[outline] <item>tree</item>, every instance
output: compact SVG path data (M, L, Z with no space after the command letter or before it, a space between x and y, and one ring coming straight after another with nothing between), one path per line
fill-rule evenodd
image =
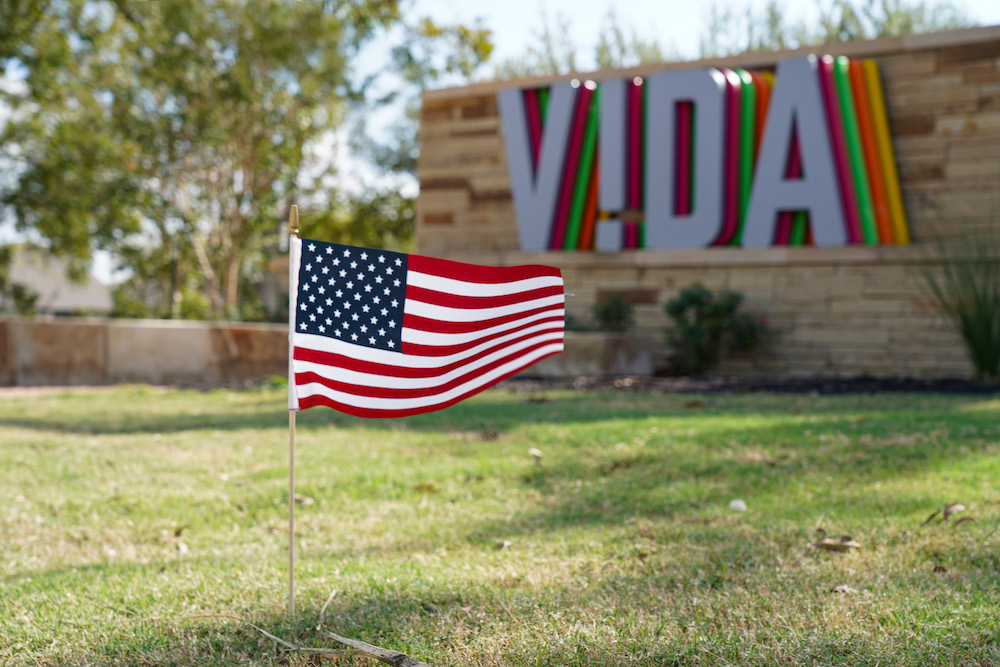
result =
M348 239L354 243L404 251L412 250L417 189L416 172L419 149L417 138L422 92L432 85L467 83L475 77L492 53L491 33L478 24L472 27L462 25L444 26L422 18L413 25L404 24L400 29L401 39L391 50L392 76L390 81L382 81L379 87L371 76L365 80L365 88L379 88L365 94L367 102L353 109L348 143L352 154L366 163L377 176L366 180L362 188L343 189L327 209L303 218L302 229L325 238ZM369 120L387 105L394 105L396 116L382 127L373 127Z
M475 77L493 52L491 33L480 25L439 25L426 18L399 26L400 39L391 50L392 76L380 82L371 76L365 78L362 86L364 103L356 105L351 113L347 143L353 156L368 168L361 187L338 188L335 196L320 207L305 211L300 220L304 235L405 252L411 251L414 239L417 182L416 171L419 150L417 136L422 92L432 85L467 83ZM370 120L390 105L396 115L390 122L374 127Z
M0 24L0 62L15 55L18 47L23 42L24 36L30 34L41 17L44 5L36 0L0 0L0 17L4 17Z
M969 26L972 22L961 9L950 2L929 2L922 0L911 2L904 0L865 0L861 2L849 0L836 0L828 10L822 12L818 39L823 42L844 41L930 32Z
M20 248L14 246L2 246L0 250L0 314L10 314L29 315L34 314L39 295L27 285L13 282L10 278L10 266L12 262L13 253Z
M398 2L381 0L159 0L65 0L37 3L41 10L3 55L19 64L26 92L4 96L13 111L0 144L17 165L17 183L0 193L0 200L14 212L19 229L36 231L57 254L73 259L76 271L83 271L95 249L108 249L147 291L162 301L154 316L246 317L248 287L277 245L278 221L292 200L325 205L330 198L320 195L335 167L331 158L315 159L317 142L343 125L351 106L366 99L365 86L354 81L352 66L368 42L406 25Z
M537 45L529 47L523 56L502 61L495 68L495 78L504 79L554 74L564 74L578 70L580 46L572 41L568 35L571 25L571 19L559 14L552 21L544 11L540 14L541 26L535 33ZM678 54L663 47L655 38L647 39L640 37L635 28L620 21L614 9L609 9L603 20L597 39L593 47L593 60L598 68L619 68L654 62L680 59Z
M654 62L663 62L669 58L657 40L641 38L633 26L623 26L612 8L605 17L595 49L595 60L600 69L625 67ZM678 58L675 53L669 56L674 60Z
M770 0L759 14L749 7L744 12L736 12L729 6L711 5L708 27L701 41L701 57L710 58L750 51L793 49L826 43L938 31L971 25L971 20L955 5L946 1L939 2L895 0L831 0L829 4L819 3L819 23L814 27L804 22L793 22L788 19L783 4L775 0Z

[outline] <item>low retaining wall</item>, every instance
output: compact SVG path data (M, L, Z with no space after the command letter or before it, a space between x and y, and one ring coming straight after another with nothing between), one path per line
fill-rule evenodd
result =
M208 387L235 386L258 382L269 376L287 374L288 326L281 324L261 324L147 320L115 320L76 318L42 320L12 318L0 320L0 386L95 385L130 383Z
M81 318L34 319L0 318L0 386L60 386L134 383L202 387L244 386L287 373L287 325L271 324ZM715 375L754 377L844 375L833 371L863 364L874 376L941 377L972 377L973 373L956 333L950 326L918 311L901 310L890 305L894 292L914 290L912 283L900 282L891 263L862 280L847 279L828 268L801 267L800 280L769 286L789 298L787 310L774 317L777 328L759 352L748 358L723 360ZM567 332L565 352L548 358L524 370L522 377L566 378L604 376L652 375L663 362L663 347L654 335ZM867 306L841 296L843 289L868 293ZM789 351L811 358L812 363L787 364ZM731 279L746 282L755 272L747 266ZM823 323L832 312L843 326L832 329ZM786 330L789 320L800 325Z

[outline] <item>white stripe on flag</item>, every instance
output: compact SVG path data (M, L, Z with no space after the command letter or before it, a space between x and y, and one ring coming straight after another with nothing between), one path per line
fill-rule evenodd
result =
M411 270L408 272L407 285L414 286L453 295L486 297L491 296L499 296L530 291L536 289L551 287L562 287L563 279L558 276L547 276L500 283L477 283L442 277Z
M564 296L560 294L516 303L503 306L484 308L456 308L428 303L408 298L404 305L404 313L445 322L473 322L491 319L519 313L545 307L564 304Z

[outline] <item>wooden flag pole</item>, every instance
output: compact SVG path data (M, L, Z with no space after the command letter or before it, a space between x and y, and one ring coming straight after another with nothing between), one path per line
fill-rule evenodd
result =
M288 614L291 621L294 616L294 516L295 494L294 469L295 433L295 417L297 413L293 410L289 410L289 531L289 554L288 577L289 581L288 600Z
M296 410L289 408L289 455L288 540L288 554L289 558L288 571L288 617L291 622L294 617L294 549L295 479L294 475L295 453L295 442ZM297 239L299 230L298 205L292 205L289 216L289 234L292 239ZM290 243L289 254L289 264L290 278L289 282L290 304L296 296L293 290L297 290L297 276L290 275L294 268L291 260L293 251ZM294 391L294 378L292 372L292 349L289 345L289 391ZM295 313L290 309L289 316L290 322L294 321ZM291 343L291 330L289 335Z

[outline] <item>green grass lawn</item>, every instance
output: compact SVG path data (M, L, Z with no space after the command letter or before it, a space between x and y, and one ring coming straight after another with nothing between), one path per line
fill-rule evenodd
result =
M400 420L364 421L318 407L298 414L296 617L287 619L287 415L283 391L208 392L123 387L3 399L0 405L0 665L376 664L367 658L292 654L235 616L300 646L342 650L315 625L437 665L991 665L1000 663L1000 398L994 396L901 394L831 396L762 394L714 396L490 391L443 412ZM813 548L825 536L851 535L862 547L844 554ZM951 502L966 506L944 522L924 520ZM746 512L729 509L733 499L746 501Z

